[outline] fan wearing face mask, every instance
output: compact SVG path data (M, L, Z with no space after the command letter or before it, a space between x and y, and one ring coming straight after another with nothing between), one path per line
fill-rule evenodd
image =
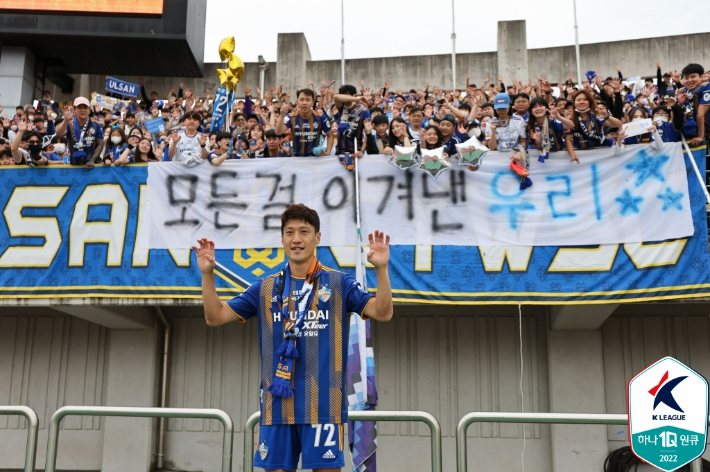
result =
M28 121L24 118L17 118L18 131L12 143L11 148L12 154L14 159L17 164L27 164L31 166L43 165L47 165L47 160L42 154L42 137L36 132L28 131Z
M655 107L652 113L652 117L662 141L665 142L679 142L681 139L681 132L683 125L683 115L679 106L675 106L671 108L665 105Z
M68 157L69 155L67 151L66 138L62 137L54 136L51 140L48 148L48 152L43 153L48 160L48 165L63 165L68 162Z
M660 148L660 144L663 142L661 137L658 132L657 127L655 122L652 122L651 126L647 129L648 133L641 134L636 136L626 137L625 133L622 128L619 132L619 137L617 141L617 147L623 148L625 145L634 144L646 144L651 143L654 148ZM649 118L645 108L634 107L629 114L630 121L632 122Z
M118 127L111 128L107 140L106 138L102 159L105 165L110 165L118 159L127 147L127 143L126 138L121 128L117 126Z

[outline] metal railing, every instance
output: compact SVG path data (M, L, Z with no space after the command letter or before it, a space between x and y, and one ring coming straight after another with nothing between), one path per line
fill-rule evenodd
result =
M628 425L628 416L624 414L587 414L543 413L509 413L487 412L474 412L464 415L458 423L456 435L456 448L457 472L467 472L467 440L466 436L468 427L473 423L478 422L509 423L536 423L559 424L591 424L614 425ZM702 472L702 458L698 458L691 463L691 472Z
M434 416L426 412L420 411L348 411L348 421L412 421L423 422L429 426L431 433L431 454L432 472L442 472L441 429L439 424ZM260 418L260 412L255 412L246 422L244 434L244 459L243 472L253 472L254 447L254 429Z
M130 407L70 406L65 406L56 411L51 418L47 448L45 472L55 472L56 467L59 427L62 419L66 416L92 416L115 417L146 417L214 419L221 422L224 430L223 439L222 462L222 472L231 472L231 465L233 441L233 423L231 418L226 412L216 409L178 408Z
M38 417L36 413L32 408L25 406L0 406L0 415L19 415L25 417L28 423L28 431L26 449L24 471L27 472L34 472L35 468L37 441L39 425Z

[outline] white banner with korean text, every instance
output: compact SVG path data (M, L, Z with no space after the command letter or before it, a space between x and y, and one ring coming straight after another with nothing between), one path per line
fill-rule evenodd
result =
M379 229L391 234L393 245L524 246L576 246L657 241L686 237L693 234L687 178L680 143L667 143L657 150L647 145L627 146L624 153L616 156L611 148L577 152L581 164L570 163L566 152L552 153L545 162L538 162L536 150L530 153L531 187L520 191L520 178L509 169L509 153L489 152L477 173L453 162L437 179L415 168L404 172L388 163L388 156L365 156L359 161L361 222L365 234ZM323 246L355 245L355 172L346 170L335 157L319 158L281 158L228 161L217 167L205 164L190 168L177 163L150 163L146 201L140 208L139 245L144 248L189 249L201 236L214 240L218 248L253 248L280 247L280 214L292 203L303 203L319 212Z

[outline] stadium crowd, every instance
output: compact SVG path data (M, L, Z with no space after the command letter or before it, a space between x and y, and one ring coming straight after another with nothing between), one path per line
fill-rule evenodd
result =
M175 161L190 166L206 163L218 165L230 159L302 156L361 156L367 154L393 155L396 146L416 146L420 149L444 148L445 159L457 153L455 145L475 137L491 150L511 152L511 168L523 177L528 172L520 162L527 149L538 149L543 153L565 151L572 162L579 162L578 150L643 143L677 142L683 133L692 147L701 144L710 130L710 79L701 64L689 64L681 71L663 71L658 62L656 79L625 80L619 67L618 76L603 78L591 70L581 85L573 82L571 73L567 82L554 84L538 75L536 81L504 83L502 76L494 83L487 78L481 86L469 83L470 73L464 90L445 90L427 83L420 89L392 90L388 81L380 88L371 88L361 81L359 90L353 85L342 85L337 92L323 80L319 88L312 81L294 94L272 85L264 94L259 88L253 98L251 86L244 86L245 97L236 99L221 128L212 124L214 102L208 90L202 99L189 89L172 90L165 101L154 91L148 96L141 80L141 98L123 102L123 108L102 108L85 97L77 97L72 104L61 109L46 91L36 106L17 107L13 116L2 115L0 126L0 165L80 165L90 169L97 165L125 165L144 162ZM644 134L627 138L622 127L625 123L648 118L653 120ZM151 133L145 123L157 119L164 121L160 131Z

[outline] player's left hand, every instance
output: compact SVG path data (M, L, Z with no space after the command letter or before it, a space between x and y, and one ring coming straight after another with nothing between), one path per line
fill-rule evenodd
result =
M368 235L370 247L370 250L367 255L368 262L377 268L382 268L387 267L389 259L389 252L390 236L376 229L373 236L372 232Z

